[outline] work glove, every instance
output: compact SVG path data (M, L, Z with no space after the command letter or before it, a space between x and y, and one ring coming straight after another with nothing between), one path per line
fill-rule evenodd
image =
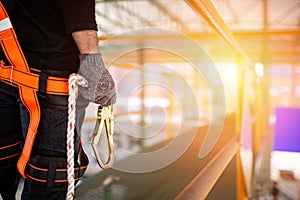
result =
M111 75L105 66L100 53L98 54L83 54L79 56L80 61L80 65L79 69L78 74L84 77L88 82L88 87L79 86L79 94L86 100L100 105L101 106L106 106L113 105L116 101L116 97L115 84L113 79Z

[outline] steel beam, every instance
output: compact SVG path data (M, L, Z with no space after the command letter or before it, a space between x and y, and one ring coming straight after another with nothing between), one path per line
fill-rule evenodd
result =
M150 0L152 1L148 1L152 4L158 9L161 11L173 21L181 26L181 29L185 31L189 30L187 26L185 26L185 23L178 17L170 12L167 8L162 5L156 0Z
M236 37L261 37L265 34L269 37L274 36L289 36L293 37L300 36L300 29L293 29L289 30L270 30L265 33L263 31L257 30L259 31L235 31L231 33ZM116 37L106 36L101 36L100 35L99 40L103 40L110 39L111 41L116 40L138 40L161 39L178 39L178 36L170 35L145 35L141 36L133 35L127 35L124 37L120 36ZM215 33L207 32L198 32L200 33L196 33L188 34L190 33L184 34L188 37L194 39L212 38L216 38L217 37Z
M120 12L124 12L128 13L130 17L136 17L141 23L146 24L146 25L151 27L154 26L153 23L144 17L124 6L120 4L116 1L114 1L113 3L112 1L112 5L116 7Z
M233 48L240 54L242 55L246 62L248 66L252 65L251 59L249 57L243 49L239 44L232 33L231 32L213 5L209 0L185 0L185 1L196 13L204 18L211 26L214 30L218 32L221 37Z
M110 22L114 25L118 26L125 29L129 28L131 28L127 26L129 25L126 25L119 21L115 20L114 20L110 18L106 15L102 13L101 12L96 10L96 14L101 17L102 17L106 20Z
M227 166L239 149L239 145L237 141L237 137L233 137L206 166L184 189L176 198L176 200L192 200L205 199Z
M275 19L272 24L269 24L269 22L268 22L269 28L273 28L278 25L282 23L285 19L298 10L300 10L300 2L296 2L298 3L294 3L296 4L289 7L291 8L288 9L282 14Z

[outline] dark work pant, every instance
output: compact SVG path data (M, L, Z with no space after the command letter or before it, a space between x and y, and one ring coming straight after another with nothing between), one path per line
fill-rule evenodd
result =
M0 135L1 147L6 146L9 144L16 142L14 141L10 141L9 138L19 138L20 141L22 137L22 131L21 126L19 105L15 97L4 94L0 90ZM4 200L11 200L15 199L14 195L16 191L17 180L18 172L17 174L16 164L19 157L14 157L6 159L0 160L0 191L1 195ZM9 143L7 144L2 141L6 141Z
M66 144L67 122L68 113L66 105L65 109L43 106L41 106L41 118L38 130L32 151L32 154L58 157L66 157ZM15 136L21 138L25 137L29 120L29 116L28 112L20 102L19 98L14 95L12 95L5 93L0 90L0 139ZM5 162L0 161L0 192L3 199L6 200L14 199L16 188L17 177L18 173L16 168L17 158L13 159L6 159ZM65 200L66 190L64 190L54 192L32 189L28 181L25 181L22 196L22 200L48 200L52 199L59 200ZM75 141L76 153L79 146L79 137L75 129ZM23 129L23 135L22 132L22 127Z

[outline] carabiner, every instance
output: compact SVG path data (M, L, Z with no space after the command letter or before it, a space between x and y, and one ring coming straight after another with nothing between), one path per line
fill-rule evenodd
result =
M98 108L97 115L97 119L93 133L90 143L92 146L95 155L97 160L97 162L102 169L106 169L112 166L114 158L114 143L113 139L114 127L114 119L113 110L112 106L104 107L99 106ZM108 156L107 160L104 164L97 150L96 145L99 143L102 132L105 132L107 140L107 144ZM105 130L103 130L103 127L105 127Z

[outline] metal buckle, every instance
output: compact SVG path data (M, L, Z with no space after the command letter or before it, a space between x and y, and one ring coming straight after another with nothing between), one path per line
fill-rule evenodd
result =
M98 109L97 116L97 120L94 129L92 137L90 141L90 143L92 146L95 155L97 160L97 162L102 169L106 169L112 166L114 158L114 143L113 139L114 125L114 119L113 110L112 106L104 107L99 106ZM106 162L103 162L97 150L96 146L99 142L100 141L100 137L103 132L105 132L106 137L107 141L107 147L108 153ZM104 126L106 128L103 130Z
M9 67L10 69L10 77L8 82L6 83L10 83L8 84L13 85L13 73L14 67L13 66L5 66L5 62L2 60L0 60L0 64L1 68L0 67L0 72L1 74L2 67L8 68ZM3 78L0 79L1 81L2 79Z

